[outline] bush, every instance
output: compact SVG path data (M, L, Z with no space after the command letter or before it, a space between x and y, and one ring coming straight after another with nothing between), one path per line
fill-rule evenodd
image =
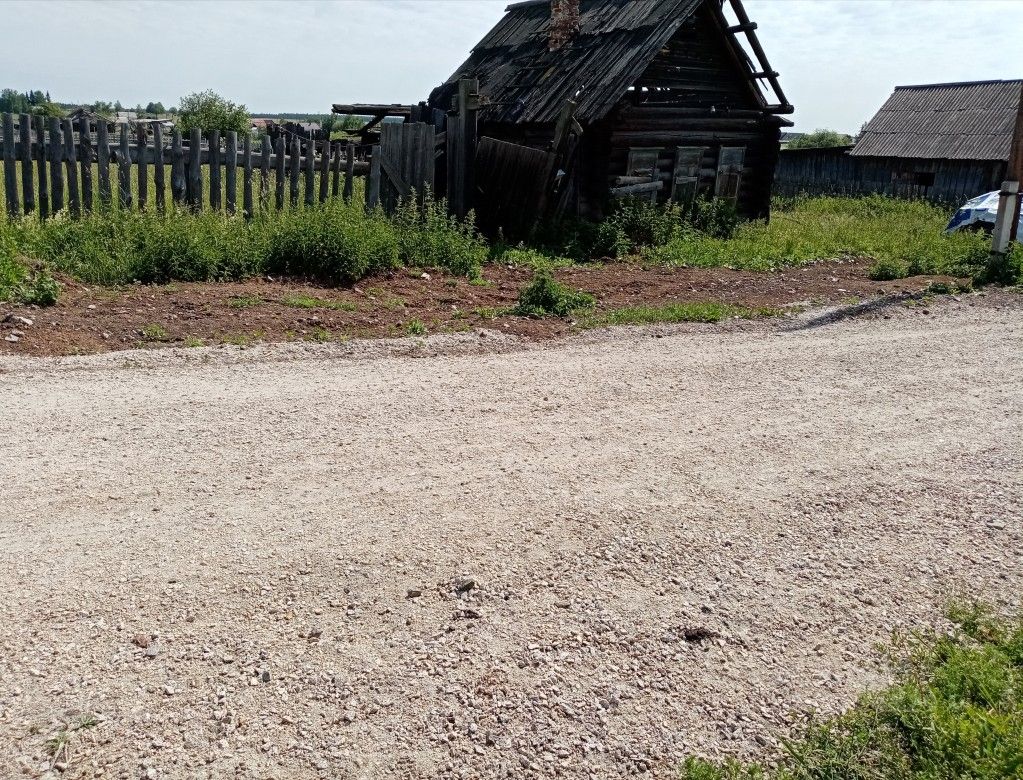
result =
M869 272L870 279L877 281L888 281L905 278L909 275L908 267L903 263L890 259L883 259L875 262Z
M560 316L567 316L574 311L592 308L597 300L594 295L581 291L574 291L555 281L548 269L537 269L530 284L520 292L518 305L514 311L518 315L545 316L549 315Z
M436 200L427 192L420 206L415 195L400 205L393 219L398 241L400 259L403 264L415 267L432 267L445 269L456 275L478 278L481 273L481 266L487 259L489 252L487 244L476 230L473 213L469 214L464 222L448 214L445 202Z
M177 122L177 129L186 134L195 128L203 131L218 130L222 133L233 131L240 133L248 133L252 127L249 113L244 105L236 104L211 90L193 93L181 98Z
M1023 765L1023 621L998 621L985 609L970 607L949 612L959 629L953 636L926 635L919 638L897 670L895 684L885 691L866 695L846 714L811 726L802 736L786 745L786 752L778 766L770 769L760 765L718 764L691 758L682 768L681 780L731 780L761 778L776 780L948 780L963 778L994 780L1019 776Z
M325 206L283 213L280 217L268 217L269 229L266 269L270 273L311 278L334 284L351 284L369 274L397 267L400 256L397 235L391 223L379 213L368 214L358 205L331 202Z

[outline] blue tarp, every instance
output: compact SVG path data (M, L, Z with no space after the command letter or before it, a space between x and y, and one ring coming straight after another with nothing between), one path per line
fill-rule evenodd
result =
M947 234L976 224L981 224L993 229L996 217L999 201L999 191L993 191L969 200L956 212L946 228ZM1017 228L1016 240L1023 241L1023 218Z

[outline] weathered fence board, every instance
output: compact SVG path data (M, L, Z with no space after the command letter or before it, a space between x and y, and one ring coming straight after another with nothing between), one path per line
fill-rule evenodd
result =
M79 131L79 158L81 175L82 195L82 207L87 212L91 212L93 208L93 182L92 169L94 158L92 143L92 132L87 122Z
M435 164L435 127L422 123L400 124L390 123L381 126L381 142L378 148L381 172L380 188L380 202L386 212L392 213L402 199L410 197L414 189L420 199L429 191L434 190Z
M44 119L40 116L35 118L36 144L36 149L35 153L37 166L39 189L39 213L40 219L44 220L48 218L50 213L50 204L48 182L46 170L45 125Z
M297 135L293 135L291 141L290 170L290 205L294 208L298 206L299 202L299 186L301 159L300 146L300 140Z
M243 140L244 169L243 180L243 215L247 218L253 217L253 176L251 136L247 133Z
M157 210L161 212L165 211L165 179L164 156L162 125L160 123L156 123L153 128L154 136L154 179L156 202Z
M236 165L227 165L225 168L225 183L226 209L228 214L232 215L236 212L237 182L237 169ZM225 156L227 161L236 160L238 154L237 131L229 131L227 135L225 146Z
M25 213L29 214L35 210L35 200L32 159L32 127L29 115L21 114L19 118L19 132L21 143L21 155L22 187L23 205Z
M148 134L144 125L137 125L137 156L138 178L138 207L140 211L144 211L147 207L148 203L148 171L147 160Z
M48 135L50 158L50 179L51 201L53 213L60 211L64 205L64 186L62 166L62 135L58 118L53 117L48 119Z
M17 189L15 161L15 144L13 115L4 113L2 122L3 130L3 155L7 211L9 215L16 217L20 215L20 207Z
M108 130L107 123L101 121L97 126L97 152L98 174L98 187L100 203L104 207L109 207L111 203L111 192L109 165L110 153Z
M210 198L210 208L216 212L222 209L221 177L220 142L220 130L210 130L209 135L209 149L210 153L209 164Z
M129 129L127 125L122 125L119 139L120 143L117 157L118 173L119 205L124 209L130 208L132 200L130 169L131 164L129 138Z

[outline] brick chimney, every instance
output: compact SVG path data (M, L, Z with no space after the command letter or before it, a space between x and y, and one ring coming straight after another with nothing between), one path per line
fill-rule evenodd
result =
M555 51L561 48L566 44L580 31L580 0L551 0L551 16L549 36L549 51Z

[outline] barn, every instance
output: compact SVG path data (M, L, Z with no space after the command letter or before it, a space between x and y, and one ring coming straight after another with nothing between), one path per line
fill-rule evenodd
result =
M967 199L998 189L1005 178L1015 129L1023 108L1023 79L899 86L864 128L853 148L783 150L777 172L777 190L780 194L809 193L865 194L878 193L958 205Z
M781 116L792 112L756 34L757 24L750 20L740 0L529 0L509 5L503 18L472 51L468 59L430 96L430 107L449 111L462 79L479 80L478 136L537 149L550 149L568 105L578 134L564 199L568 212L599 219L615 196L632 195L659 201L688 201L699 195L733 199L742 215L752 218L767 217L781 128L792 124Z
M957 202L998 188L1005 177L1014 130L1023 98L1023 80L1000 80L896 87L892 95L865 127L849 156L859 161L869 180L890 185L892 193Z

